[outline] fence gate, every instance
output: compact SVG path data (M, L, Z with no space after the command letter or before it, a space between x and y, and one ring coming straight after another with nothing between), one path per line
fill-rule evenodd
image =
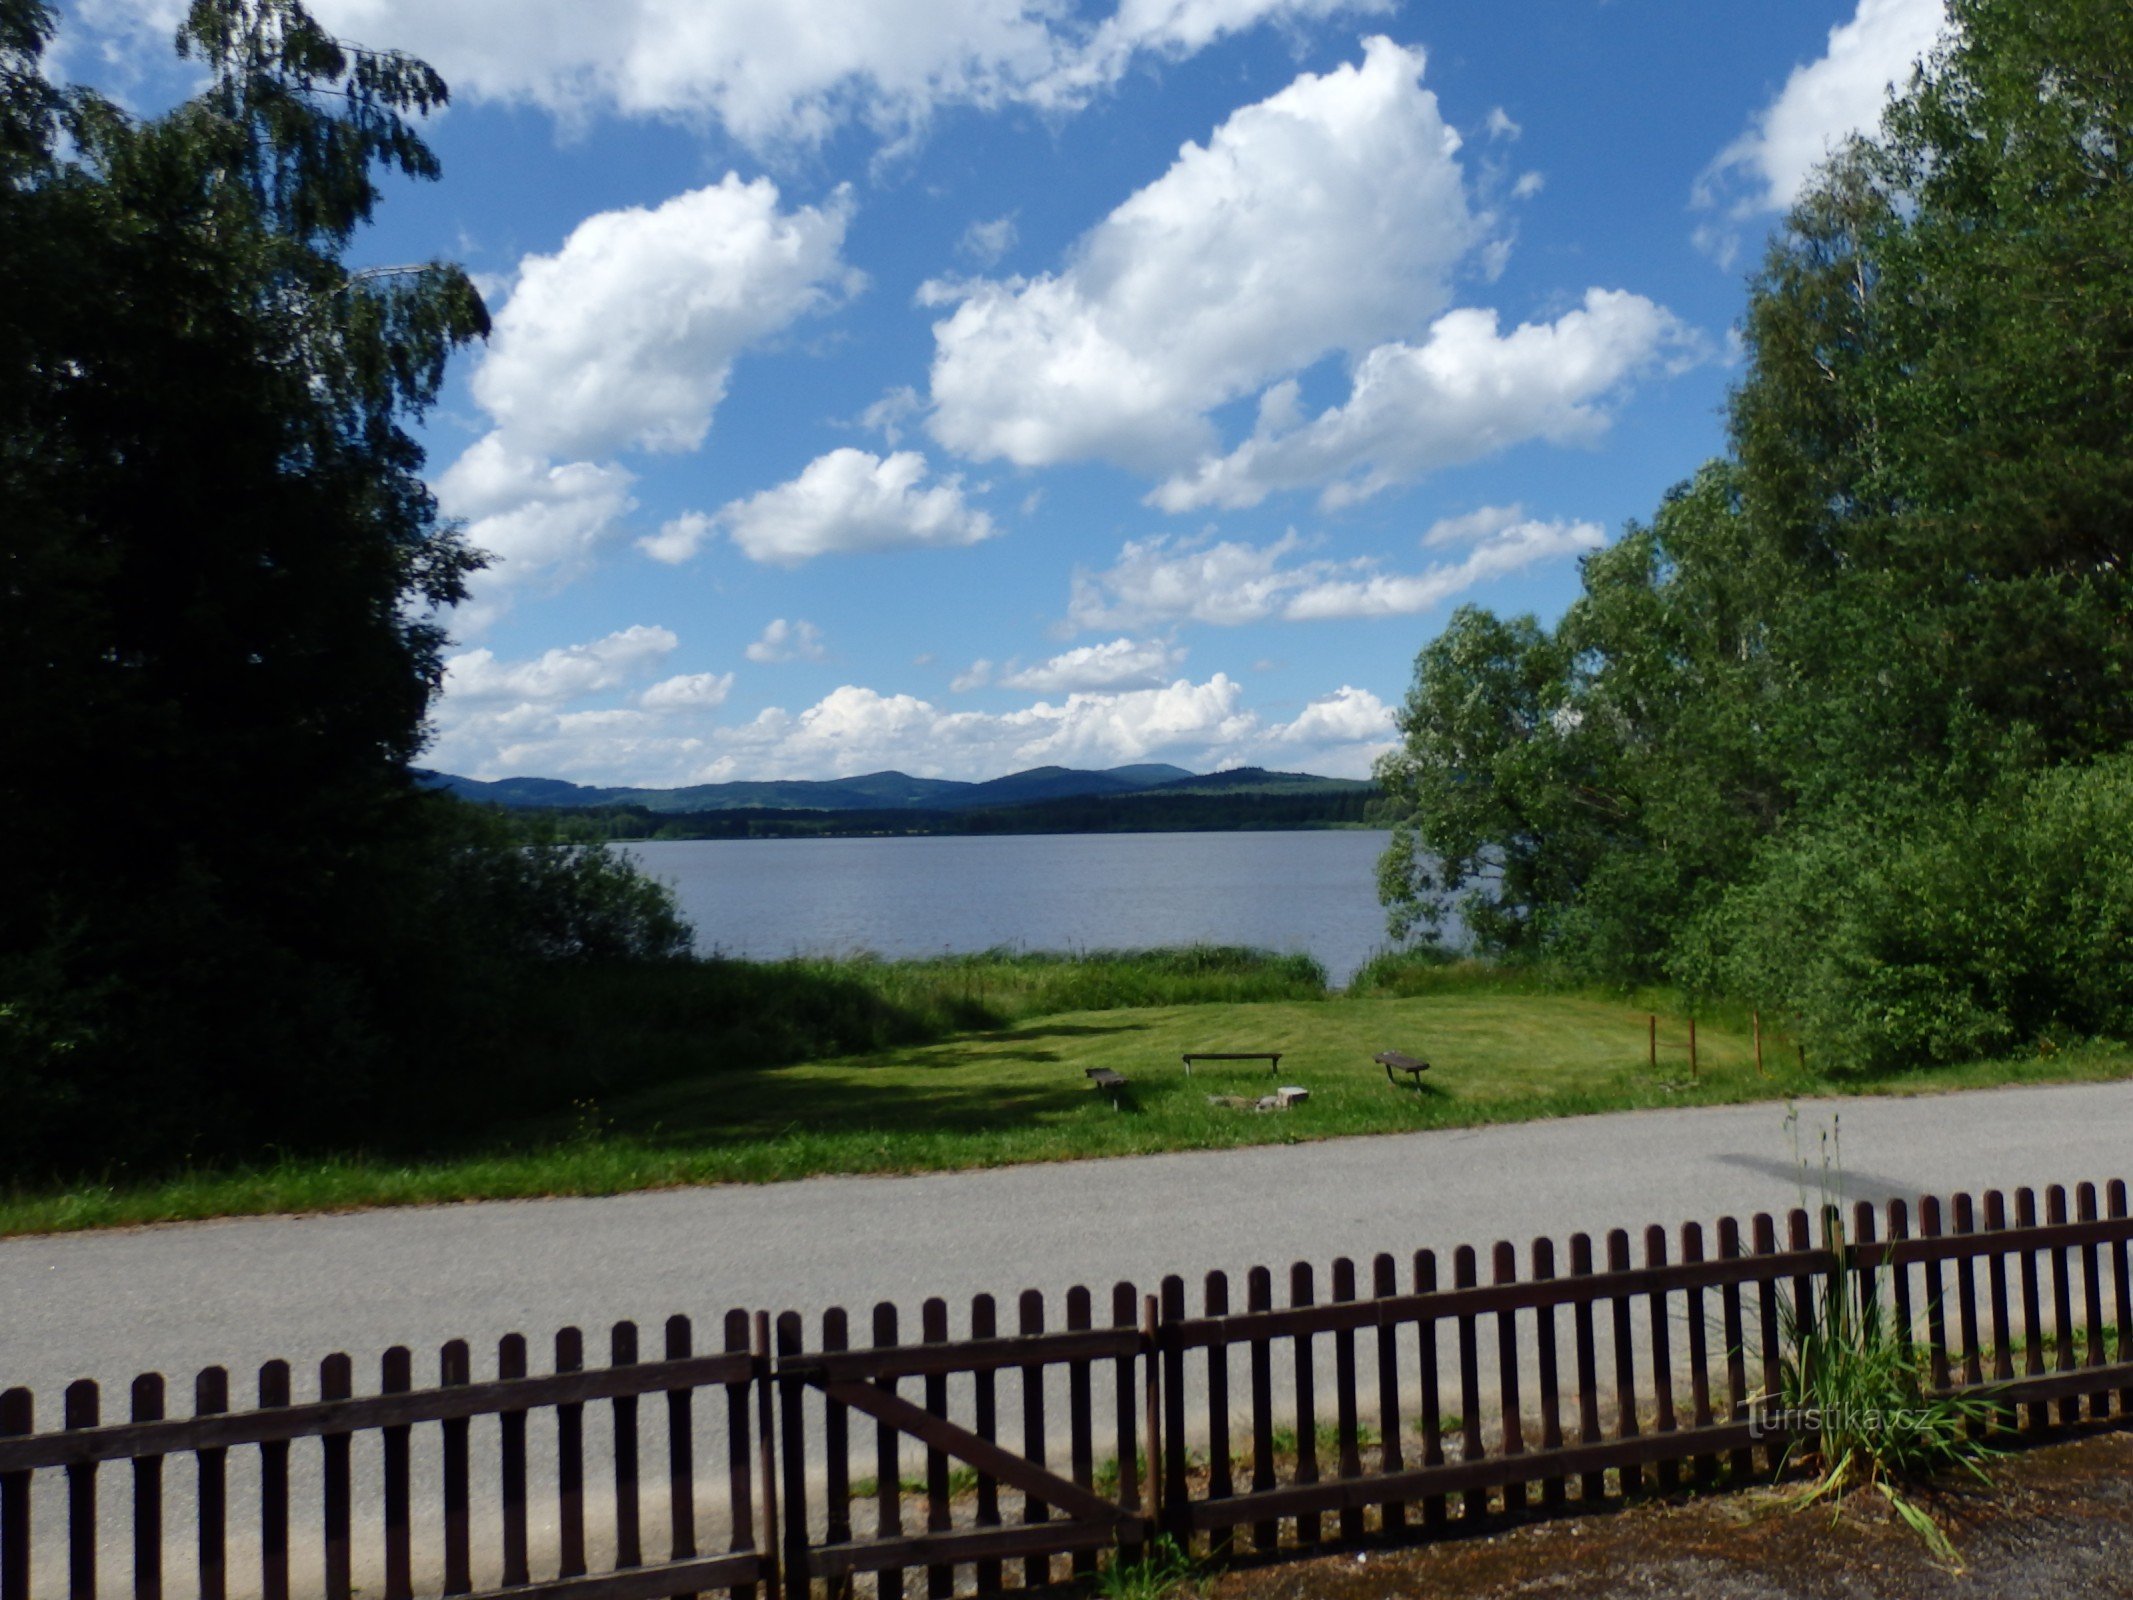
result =
M1094 1327L1090 1292L1077 1287L1065 1296L1065 1328L1046 1332L1044 1296L1031 1290L1019 1297L1017 1332L1001 1335L993 1296L975 1297L965 1337L950 1340L947 1305L938 1298L923 1303L919 1343L900 1343L896 1308L884 1302L873 1311L870 1345L853 1348L844 1310L824 1313L818 1348L807 1349L801 1316L788 1311L777 1320L776 1375L782 1487L783 1575L786 1600L804 1600L814 1580L846 1593L855 1574L871 1573L878 1600L901 1600L909 1569L924 1568L929 1598L953 1595L958 1567L967 1567L979 1592L1007 1587L1013 1563L1025 1587L1052 1582L1056 1559L1068 1559L1076 1574L1094 1573L1099 1550L1138 1550L1150 1528L1140 1451L1144 1374L1152 1343L1137 1320L1143 1306L1130 1283L1113 1290L1110 1326ZM873 1432L872 1479L852 1477L854 1416ZM906 1477L906 1440L923 1449L923 1476ZM1020 1418L1002 1443L1002 1390ZM899 1380L917 1380L919 1401L898 1394ZM1047 1431L1048 1420L1064 1436L1065 1462Z

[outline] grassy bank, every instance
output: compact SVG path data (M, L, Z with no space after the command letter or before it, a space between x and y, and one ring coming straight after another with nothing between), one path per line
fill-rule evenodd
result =
M503 1124L430 1152L294 1158L246 1169L18 1189L0 1202L0 1232L49 1231L199 1217L546 1195L595 1195L691 1183L772 1181L828 1173L896 1173L1464 1126L1624 1109L2133 1076L2133 1050L2109 1044L1907 1075L1820 1075L1773 1034L1758 1074L1745 1017L1700 1017L1698 1074L1690 1080L1681 1016L1662 1017L1660 1066L1647 1061L1649 997L1608 997L1488 969L1445 965L1374 977L1375 992L1328 996L1310 963L1226 950L1076 958L1002 954L919 963L791 963L677 968L627 995L555 995L541 1073L581 1062L575 1099ZM1178 1059L1186 1050L1281 1050L1279 1080L1247 1064L1204 1065L1188 1078ZM1395 1047L1435 1063L1419 1091L1389 1084L1371 1056ZM1309 1088L1309 1102L1283 1114L1210 1103L1210 1095L1249 1102L1277 1082ZM597 1015L593 1000L633 1002L596 1053L571 1019ZM753 993L814 1006L806 1015L733 1013L723 1008ZM1122 1107L1090 1088L1084 1069L1108 1066L1131 1083ZM905 1033L809 1057L807 1039Z

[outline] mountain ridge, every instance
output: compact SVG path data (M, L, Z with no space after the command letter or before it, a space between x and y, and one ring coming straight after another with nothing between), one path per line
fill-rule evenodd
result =
M569 810L632 805L658 814L750 809L810 811L961 811L1077 798L1132 795L1336 792L1371 787L1367 782L1248 767L1203 775L1165 763L1138 763L1107 770L1043 766L980 781L921 778L891 770L829 780L753 780L670 788L578 785L567 780L520 776L486 781L418 768L418 781L468 800L509 809Z

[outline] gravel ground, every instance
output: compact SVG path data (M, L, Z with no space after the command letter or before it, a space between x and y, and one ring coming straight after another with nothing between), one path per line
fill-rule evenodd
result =
M2133 1597L2133 1433L2118 1431L2009 1456L1993 1465L1994 1488L1946 1491L1921 1497L1949 1531L1967 1569L1958 1575L1935 1564L1920 1541L1870 1496L1835 1516L1824 1510L1789 1512L1779 1491L1765 1489L1629 1507L1613 1513L1507 1526L1495 1534L1408 1548L1349 1551L1225 1574L1208 1587L1208 1600L1612 1600L2054 1600Z

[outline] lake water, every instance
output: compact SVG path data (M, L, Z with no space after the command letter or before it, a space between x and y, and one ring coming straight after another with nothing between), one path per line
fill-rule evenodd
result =
M1387 939L1375 891L1375 865L1390 836L1374 829L1310 831L643 842L624 847L675 890L703 951L760 959L867 951L894 958L970 952L1001 946L1038 951L1228 943L1311 953L1339 986Z

